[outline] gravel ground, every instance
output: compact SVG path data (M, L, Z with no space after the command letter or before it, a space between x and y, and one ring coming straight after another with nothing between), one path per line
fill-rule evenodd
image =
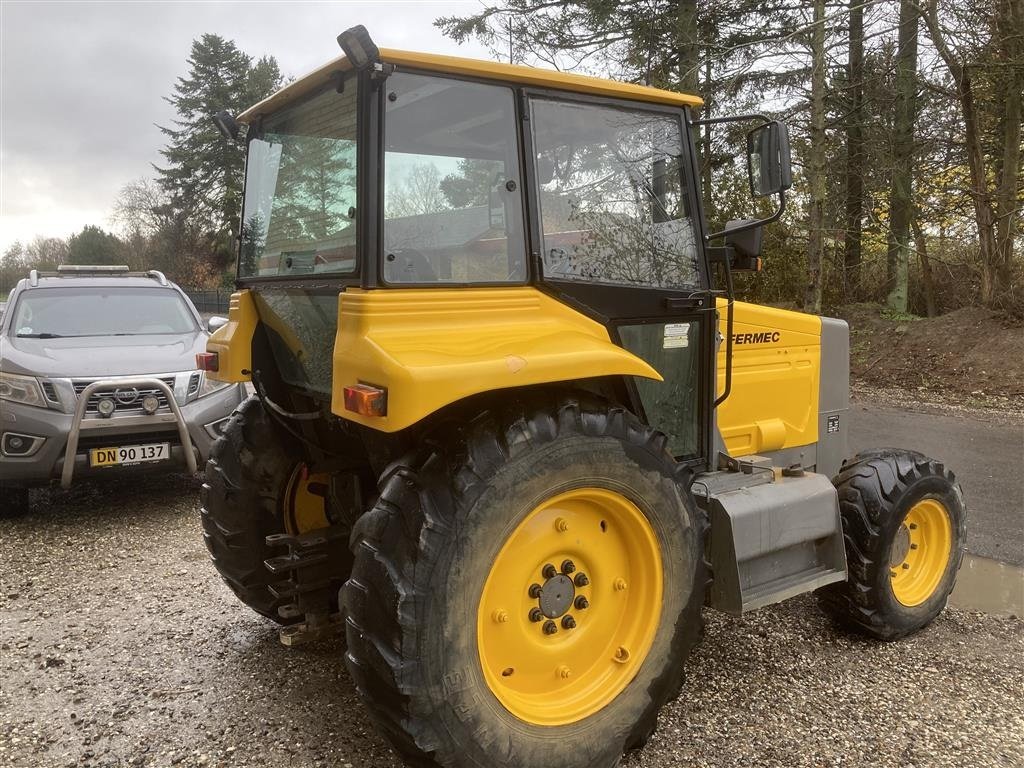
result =
M201 541L196 514L198 482L177 477L83 486L69 493L38 493L32 515L0 524L0 766L137 766L396 767L400 764L364 716L341 662L340 639L291 650L279 645L272 625L248 612L216 578ZM707 638L690 664L689 680L678 700L664 711L659 729L645 750L624 760L627 768L699 766L1024 766L1024 621L950 610L919 636L894 644L878 644L839 633L817 612L812 599L801 598L739 620L709 612Z

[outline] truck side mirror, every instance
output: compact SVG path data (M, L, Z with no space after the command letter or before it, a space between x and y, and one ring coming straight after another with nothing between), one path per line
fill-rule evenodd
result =
M787 125L781 121L771 121L754 129L747 134L747 149L748 171L752 196L763 197L777 194L789 189L792 184L791 157Z
M229 322L228 318L220 316L212 316L207 322L207 328L211 335Z

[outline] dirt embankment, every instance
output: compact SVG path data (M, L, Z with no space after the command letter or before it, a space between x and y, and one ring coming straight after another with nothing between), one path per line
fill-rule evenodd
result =
M839 308L835 314L850 323L851 375L854 384L908 390L923 398L952 399L968 405L998 405L1001 401L1012 407L1024 405L1024 327L1017 321L981 308L965 308L932 319L894 313L875 304L856 304Z

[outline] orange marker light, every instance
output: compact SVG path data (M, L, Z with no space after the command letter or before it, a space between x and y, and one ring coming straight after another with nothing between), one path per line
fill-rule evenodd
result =
M219 370L219 357L217 352L205 352L196 354L196 367L201 370L211 372L215 372Z
M385 416L387 411L387 389L364 384L358 384L351 386L345 386L344 391L344 403L347 410L366 416L375 417Z

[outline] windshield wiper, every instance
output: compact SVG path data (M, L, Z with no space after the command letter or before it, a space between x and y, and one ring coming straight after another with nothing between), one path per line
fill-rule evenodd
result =
M17 338L28 338L47 339L61 338L66 337L61 334L49 333L18 333Z

